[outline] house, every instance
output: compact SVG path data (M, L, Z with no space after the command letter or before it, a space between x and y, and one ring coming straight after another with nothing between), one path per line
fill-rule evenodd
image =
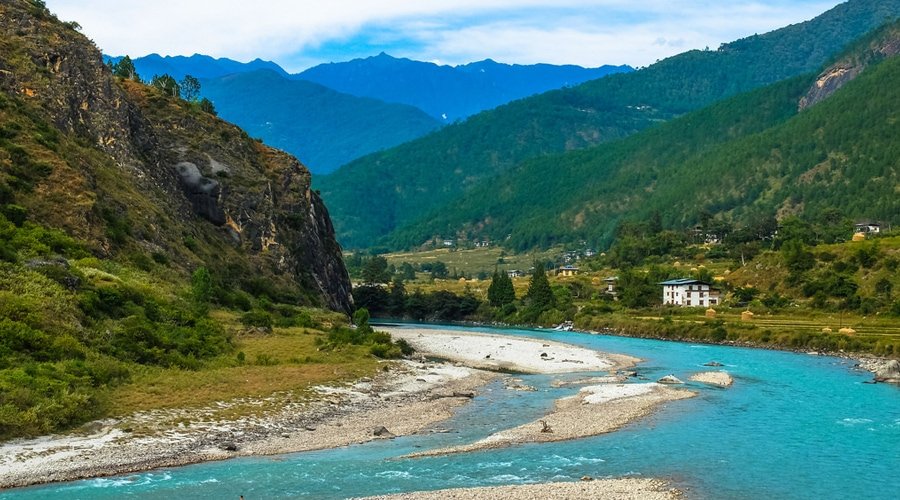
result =
M615 296L617 295L617 283L618 279L617 275L612 277L608 277L603 280L605 283L606 288L604 292L608 295Z
M579 268L575 266L571 265L561 266L557 271L557 274L565 277L576 276L579 272Z
M454 240L450 239L444 239L442 243L444 247L450 247L454 246L455 242Z
M881 228L879 223L871 221L862 221L855 224L855 232L860 233L868 233L875 234L880 233Z
M720 301L720 291L714 287L709 283L693 279L686 278L669 280L659 283L663 288L663 305L673 305L685 307L708 307L718 305Z
M520 270L507 270L507 274L509 278L517 278L525 276L524 272Z

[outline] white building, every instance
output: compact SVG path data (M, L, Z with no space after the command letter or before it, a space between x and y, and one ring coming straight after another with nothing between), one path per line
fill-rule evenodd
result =
M663 304L687 307L708 307L718 305L720 301L720 291L716 289L709 283L693 279L674 279L659 283L663 288Z
M881 228L879 223L871 221L862 221L855 224L855 231L858 233L867 233L876 234L880 233Z

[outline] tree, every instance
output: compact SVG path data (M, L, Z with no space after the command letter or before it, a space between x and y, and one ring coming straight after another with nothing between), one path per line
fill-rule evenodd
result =
M199 106L201 111L205 112L214 116L216 116L217 112L212 101L204 97L199 102Z
M530 309L538 312L542 312L555 306L555 296L550 286L549 281L546 275L544 263L536 261L534 265L534 272L532 275L528 290L525 296L527 302Z
M411 281L416 279L416 275L415 268L411 264L407 262L403 262L400 267L400 272L404 281Z
M431 273L433 278L446 278L449 273L446 264L441 261L437 261L432 264Z
M392 316L399 317L404 315L406 307L407 294L405 288L404 283L402 278L398 277L393 280L388 299L387 310Z
M792 239L785 242L781 249L787 268L792 272L798 272L810 269L815 265L815 256L806 247L802 241L796 239Z
M177 98L180 96L180 88L176 80L171 76L167 74L161 75L154 75L151 81L151 86L152 86L160 90L167 95Z
M386 283L390 278L390 277L387 271L388 267L388 261L382 256L374 256L367 261L363 270L362 275L364 282L369 284Z
M511 278L505 273L495 271L492 277L491 284L488 289L488 300L491 306L496 307L501 307L515 301L515 292Z
M119 77L136 81L140 81L140 79L136 72L133 62L127 54L117 63L111 65L114 75Z
M189 102L195 102L199 97L201 85L198 79L190 75L185 75L179 84L182 98Z
M191 291L192 299L198 311L204 314L208 308L208 304L212 296L213 287L211 275L206 267L200 267L192 274L191 281Z

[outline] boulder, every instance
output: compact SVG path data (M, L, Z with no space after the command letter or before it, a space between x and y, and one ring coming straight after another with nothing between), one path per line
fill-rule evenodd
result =
M672 374L669 374L659 379L657 382L663 384L683 384L684 382L679 379Z
M373 435L379 437L383 437L390 438L396 436L383 426L377 426L373 431Z
M226 441L221 443L219 447L223 450L227 451L231 451L233 452L238 450L238 446L232 441Z
M896 360L888 360L881 365L875 372L875 380L879 382L887 382L900 383L900 361Z

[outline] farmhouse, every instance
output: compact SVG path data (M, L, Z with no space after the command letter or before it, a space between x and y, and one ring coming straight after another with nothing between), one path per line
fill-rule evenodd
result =
M605 284L606 288L604 292L605 293L614 297L618 294L617 289L618 276L612 276L606 278L603 280Z
M714 287L709 283L698 280L685 278L687 279L674 279L659 283L663 288L663 304L687 307L706 307L718 305L720 301L720 291Z
M868 233L875 234L880 233L881 228L879 223L871 221L860 221L855 224L855 231L858 233Z

